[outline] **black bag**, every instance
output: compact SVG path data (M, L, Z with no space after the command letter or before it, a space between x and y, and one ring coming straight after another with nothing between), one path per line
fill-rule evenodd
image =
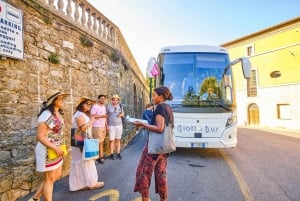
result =
M71 146L78 147L82 149L82 148L84 144L84 135L77 133L77 137L75 137L76 132L78 132L78 129L76 128L71 128Z

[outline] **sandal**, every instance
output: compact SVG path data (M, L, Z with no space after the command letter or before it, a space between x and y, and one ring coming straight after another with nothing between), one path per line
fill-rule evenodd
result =
M93 187L88 187L89 190L98 189L104 187L104 182L97 182L96 185L92 186Z

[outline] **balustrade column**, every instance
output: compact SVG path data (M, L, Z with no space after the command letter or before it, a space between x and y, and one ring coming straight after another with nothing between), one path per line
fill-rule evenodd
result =
M80 4L80 5L82 9L81 23L84 27L86 24L86 12L84 6L84 4Z
M113 37L112 42L115 47L116 45L116 33L114 28L113 31Z
M76 22L79 22L79 16L80 18L79 9L79 2L78 4L77 0L73 0L74 4L75 2L75 7L74 18Z
M111 29L109 25L107 25L107 40L110 41L111 37Z
M98 19L98 34L101 38L102 36L102 29L103 31L102 26L102 21L101 17L96 18Z
M87 25L88 29L91 30L92 24L91 18L90 9L85 10L87 11L88 18Z
M111 31L111 41L113 44L114 40L114 28L112 26Z
M97 22L96 13L94 13L92 14L93 18L93 30L96 34L97 28Z
M59 12L65 13L64 12L63 10L64 6L64 2L63 1L65 0L58 0L57 4Z
M109 41L110 37L110 31L109 24L107 24L106 27L106 40Z
M103 26L103 31L102 36L105 40L106 38L106 30L107 32L106 27L106 21L104 21L102 22Z
M72 13L72 8L71 4L72 0L68 0L67 9L66 7L67 16L71 18L72 16L71 17Z

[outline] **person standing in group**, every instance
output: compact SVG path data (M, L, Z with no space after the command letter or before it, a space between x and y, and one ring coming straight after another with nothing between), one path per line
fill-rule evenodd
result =
M69 191L77 191L83 189L95 189L104 187L104 182L98 182L98 175L94 159L88 160L82 160L82 149L78 147L72 146L72 158L70 171L69 178ZM87 97L81 97L78 102L75 112L72 119L73 128L77 128L76 129L75 133L80 132L87 137L91 137L92 135L91 131L93 121L92 123L90 116L90 111L92 104L96 102Z
M143 150L142 155L137 168L136 177L136 181L135 185L134 192L140 192L142 196L142 201L149 201L149 190L151 181L152 173L154 170L155 178L155 187L156 191L160 196L160 201L166 201L168 196L167 177L166 171L167 167L167 161L169 154L148 154L148 140ZM152 100L155 105L155 108L152 120L150 124L143 123L138 121L134 122L135 125L139 127L141 126L150 131L161 133L163 132L165 126L171 125L171 127L174 127L174 119L172 110L170 106L164 103L167 100L172 100L173 98L172 94L167 87L159 87L154 89L153 96Z
M61 177L62 171L63 157L64 151L58 146L65 143L64 135L63 131L64 127L64 122L62 108L64 105L64 98L69 95L60 91L56 90L49 90L47 94L47 100L43 103L43 107L38 115L37 140L37 144L35 148L36 164L36 171L44 173L44 178L40 186L37 191L29 201L39 201L43 195L45 201L52 201L53 193L53 188L55 181ZM53 159L49 159L47 155L47 149L53 149L56 153L58 157Z
M149 124L150 124L153 116L153 109L154 107L152 103L150 103L146 105L146 109L144 110L142 115L142 119L147 121L148 123ZM146 131L147 130L143 128L142 130L143 134L149 133Z
M108 128L107 124L107 120L106 107L104 104L105 104L106 96L104 95L99 95L98 98L98 103L93 105L91 111L91 115L94 120L92 127L92 132L93 136L95 139L99 139L99 159L97 159L98 163L104 164L104 161L103 146L106 135L106 132Z
M115 159L115 152L117 158L120 159L122 158L120 152L121 148L121 144L120 141L122 136L123 130L122 119L124 116L124 112L123 108L120 104L119 101L120 99L118 95L113 95L111 101L111 103L107 105L108 125L109 129L110 149L110 159L113 160Z
M150 125L153 115L153 105L154 104L150 103L146 105L146 109L144 111L142 115L142 119L147 120L147 121Z

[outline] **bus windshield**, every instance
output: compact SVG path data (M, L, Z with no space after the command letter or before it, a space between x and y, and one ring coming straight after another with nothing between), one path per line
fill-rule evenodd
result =
M159 56L158 64L162 70L161 85L167 86L171 91L173 95L173 100L168 102L168 103L174 107L178 106L183 107L220 107L230 110L233 103L232 90L232 77L231 70L224 70L229 64L229 59L228 54L224 53L166 53Z

